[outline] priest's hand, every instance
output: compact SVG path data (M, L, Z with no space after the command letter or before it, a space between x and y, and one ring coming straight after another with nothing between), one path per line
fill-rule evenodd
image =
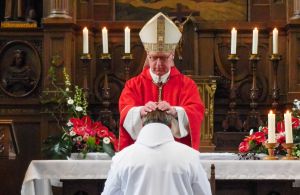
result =
M159 103L158 101L157 107L159 110L164 111L165 111L169 114L175 117L177 117L177 112L175 108L171 106L168 102L164 101L160 101Z
M144 116L149 112L151 112L157 109L157 103L152 101L147 102L143 107L142 106L140 113L142 118Z

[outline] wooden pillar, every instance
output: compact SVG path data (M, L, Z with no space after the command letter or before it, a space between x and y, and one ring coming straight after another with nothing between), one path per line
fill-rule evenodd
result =
M60 86L64 85L64 80L62 72L64 67L71 77L71 81L74 85L76 65L76 33L75 29L76 25L72 17L68 16L67 6L68 0L51 0L47 6L50 7L50 14L42 20L44 33L43 52L43 75L48 75L49 68L54 65L58 71L56 84ZM47 139L47 136L53 134L53 132L47 132L50 131L58 131L55 129L50 129L46 127L49 127L51 122L48 117L42 114L41 133L41 140ZM49 80L48 76L44 76L42 82L43 94L50 94L44 96L55 96L55 91Z
M205 111L204 116L201 127L201 135L200 146L199 151L204 152L213 152L215 149L215 145L213 144L214 128L214 97L217 85L216 84L217 78L219 77L215 76L204 76L190 75L192 76L188 76L193 79L197 85L200 95L205 106Z
M52 18L70 18L69 13L69 0L51 0L50 3L50 15L47 17Z
M293 0L293 16L290 18L291 20L300 19L300 0Z
M287 70L286 79L288 80L287 85L287 103L292 103L294 99L299 99L300 93L300 79L299 75L300 71L300 0L294 0L293 3L293 16L292 16L287 24L287 34L288 46L287 51L288 49L287 56L287 67L286 72Z

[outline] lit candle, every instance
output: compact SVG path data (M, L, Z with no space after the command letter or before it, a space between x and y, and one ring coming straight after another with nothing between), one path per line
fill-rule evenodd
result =
M275 143L275 114L271 111L273 110L271 110L268 115L268 143Z
M104 55L106 53L108 53L108 32L106 27L105 27L103 28L102 29L102 37L103 51Z
M274 28L273 31L273 54L278 54L278 32L277 28Z
M237 39L237 31L234 27L231 31L231 54L236 54Z
M88 38L88 31L87 27L84 27L83 32L83 53L85 54L89 53L89 48L88 45L89 47L88 41L89 43Z
M130 31L129 27L126 27L124 31L125 35L125 53L130 53Z
M291 113L288 111L286 111L286 113L284 115L285 132L286 139L286 143L293 143L293 137L292 126Z
M253 35L252 46L252 54L257 54L258 44L258 29L255 27L253 31Z

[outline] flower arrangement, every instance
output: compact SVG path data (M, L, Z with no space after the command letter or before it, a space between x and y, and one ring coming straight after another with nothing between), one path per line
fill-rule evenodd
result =
M53 65L49 70L49 77L55 90L54 99L46 98L50 95L46 93L42 100L42 103L47 104L51 104L51 111L47 110L56 120L58 125L62 130L61 136L55 137L48 137L45 141L43 151L46 156L52 158L65 158L72 153L82 153L84 158L88 152L105 152L112 156L113 156L116 149L118 141L114 133L111 131L99 121L94 122L87 113L87 109L88 105L87 100L82 88L76 86L73 87L66 69L63 69L64 83L63 87L56 85L56 71Z
M259 131L257 132L253 132L253 130L250 131L250 135L244 138L242 142L239 145L239 152L243 154L247 154L252 153L252 154L263 153L267 153L267 150L264 144L267 140L268 136L268 127L259 127ZM293 103L292 121L293 137L293 141L294 145L293 152L292 154L295 156L300 157L300 102L296 98ZM275 137L277 145L275 149L275 154L285 154L286 152L282 146L282 143L285 143L286 139L285 132L285 127L284 122L282 119L278 121L277 120Z

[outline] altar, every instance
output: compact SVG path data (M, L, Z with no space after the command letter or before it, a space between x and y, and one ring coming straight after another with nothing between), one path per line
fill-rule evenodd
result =
M299 194L300 191L295 180L300 180L300 161L279 160L277 161L255 160L223 160L219 159L205 160L204 158L201 162L209 178L210 174L210 168L211 164L215 164L216 194L268 194L271 192L274 194ZM59 186L66 187L65 182L69 183L81 181L80 183L85 182L92 183L92 185L98 185L98 189L100 192L99 186L102 188L110 167L111 160L33 160L30 164L27 170L22 186L21 195L53 195L51 186Z

